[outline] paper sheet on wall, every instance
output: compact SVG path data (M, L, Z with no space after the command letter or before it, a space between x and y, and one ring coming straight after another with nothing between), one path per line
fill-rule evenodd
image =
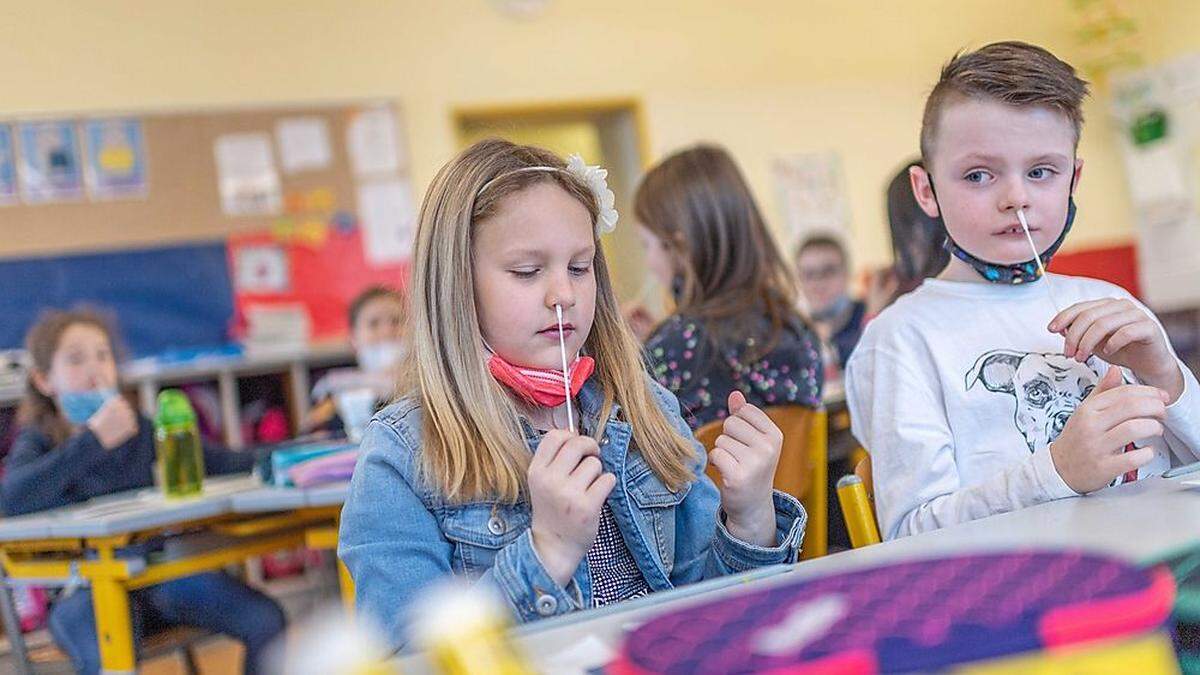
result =
M395 117L390 109L384 108L366 110L356 113L349 123L347 131L347 146L353 170L357 177L395 173L402 168L403 150L400 146Z
M415 226L415 209L412 197L412 185L406 180L395 178L362 183L358 186L357 193L360 226L363 233L364 254L368 262L375 265L391 264L410 258Z
M849 235L849 208L838 153L826 152L797 154L776 158L771 166L780 206L790 241L798 241L810 235L819 233L845 237Z
M135 119L99 119L86 121L83 126L85 146L85 176L90 194L96 199L102 200L145 197L147 190L147 178L144 136L141 122Z
M239 133L219 136L213 145L216 162L220 195L224 213L231 216L276 215L282 211L282 192L279 176L274 163L270 135L266 133Z
M311 170L321 170L329 167L332 156L327 123L322 117L291 117L276 122L275 135L283 171L288 174Z
M288 258L283 248L277 245L263 245L259 246L245 246L237 249L234 262L234 284L236 292L249 294L260 293L266 294L287 292L291 285Z
M24 202L32 204L59 201L77 200L83 196L83 172L75 123L68 121L25 122L18 126L19 148L19 175L20 191Z
M9 125L0 124L0 205L16 204L18 191L14 140L12 129Z

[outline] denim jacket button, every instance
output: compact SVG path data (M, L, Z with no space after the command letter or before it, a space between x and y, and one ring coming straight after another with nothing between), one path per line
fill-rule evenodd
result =
M601 441L600 445L603 446L607 446L609 443L609 437L606 435Z
M544 617L553 615L557 608L557 599L551 595L543 594L538 597L536 601L536 608L539 614Z
M491 534L498 536L503 534L506 530L506 527L504 522L499 516L493 515L489 520L487 524L488 530Z

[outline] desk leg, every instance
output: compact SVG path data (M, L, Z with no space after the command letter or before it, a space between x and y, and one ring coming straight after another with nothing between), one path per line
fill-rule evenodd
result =
M29 661L28 654L21 629L19 616L17 612L13 594L15 588L7 583L7 571L0 568L0 593L5 597L0 597L0 615L3 621L5 632L9 642L11 653L10 657L16 661L15 665L20 675L33 675L33 671Z
M93 604L102 669L107 673L133 673L135 669L135 662L132 625L128 592L118 580L102 578L91 579Z
M116 550L120 547L128 544L130 538L127 534L86 540L88 544L96 550L96 560L90 564L91 570L85 574L91 586L93 606L102 673L136 673L136 659L128 590L124 584L128 576L128 570L124 561L117 559Z

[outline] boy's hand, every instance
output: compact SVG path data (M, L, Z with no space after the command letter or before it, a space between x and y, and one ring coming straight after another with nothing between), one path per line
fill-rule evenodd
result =
M740 540L760 546L775 546L776 528L773 494L774 477L780 454L783 438L781 431L761 409L747 403L742 392L734 391L728 396L729 415L724 422L722 434L717 438L714 449L709 453L710 462L719 470L721 479L721 503L727 517L726 526L730 534Z
M87 420L86 425L93 433L106 450L110 450L123 444L138 433L138 422L137 415L133 408L123 396L117 395L106 401L100 409Z
M1069 487L1081 494L1091 492L1107 486L1117 477L1141 467L1153 458L1153 450L1148 447L1125 451L1126 446L1130 443L1162 435L1166 393L1155 387L1123 384L1120 368L1112 367L1105 374L1094 390L1072 414L1058 439L1051 444L1050 453L1056 470Z
M1172 355L1161 330L1151 316L1127 299L1105 299L1078 303L1059 313L1047 327L1051 332L1063 335L1065 339L1064 355L1084 363L1093 353L1108 363L1128 368L1144 383L1166 391L1169 396L1168 402L1174 402L1183 392L1184 380L1176 360Z
M617 481L613 474L604 472L599 457L599 449L594 439L561 430L547 432L539 444L528 469L528 479L532 513L531 533L534 547L547 572L561 585L566 586L597 536L601 512L606 499Z

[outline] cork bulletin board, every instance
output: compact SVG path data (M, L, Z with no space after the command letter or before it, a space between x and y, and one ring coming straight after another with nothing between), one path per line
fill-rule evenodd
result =
M214 145L221 136L242 133L266 133L274 139L278 122L298 118L324 120L330 152L326 166L290 173L281 169L277 147L275 161L284 196L319 189L331 192L335 207L354 212L356 205L356 175L348 145L348 130L356 116L365 111L391 110L397 125L398 161L394 174L406 179L408 168L400 115L390 102L364 101L340 104L317 104L271 107L247 107L171 112L129 112L54 116L56 120L85 120L99 117L139 119L143 129L146 176L145 196L101 201L89 198L34 204L19 201L0 207L0 258L27 257L167 245L180 242L221 239L230 235L272 227L279 216L230 215L222 207ZM15 125L28 120L4 120Z
M51 119L0 120L18 142L12 155L24 161L25 126L78 129L78 164L89 162L86 127L94 120L129 121L140 130L139 189L123 195L101 194L89 179L86 189L37 203L30 199L23 182L19 193L0 200L0 308L7 318L0 326L0 349L19 347L25 331L43 309L88 304L111 310L136 356L171 349L209 346L236 337L230 327L250 304L304 304L313 322L314 338L334 337L344 332L345 305L362 288L375 282L403 286L415 208L402 120L394 104L377 101L359 102L177 111L59 115ZM257 166L266 161L271 187L256 193ZM129 154L116 154L109 165L130 166ZM231 156L240 163L239 181L230 181ZM72 164L55 157L40 166L55 169ZM250 186L248 193L228 189L231 184ZM230 194L252 198L231 201Z

